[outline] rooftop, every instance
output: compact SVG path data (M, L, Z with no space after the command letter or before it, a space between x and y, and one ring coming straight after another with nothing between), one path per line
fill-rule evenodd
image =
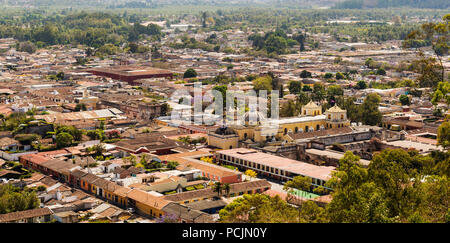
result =
M331 166L318 166L304 162L299 161L277 156L257 151L257 150L242 148L236 148L238 149L225 150L219 151L216 153L225 155L263 165L276 168L293 173L323 180L327 180L331 178L331 172L336 168Z

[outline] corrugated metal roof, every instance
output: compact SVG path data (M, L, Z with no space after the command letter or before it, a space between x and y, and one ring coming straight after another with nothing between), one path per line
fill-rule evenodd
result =
M111 207L111 205L106 203L104 203L95 208L91 210L94 213L100 213L106 210Z

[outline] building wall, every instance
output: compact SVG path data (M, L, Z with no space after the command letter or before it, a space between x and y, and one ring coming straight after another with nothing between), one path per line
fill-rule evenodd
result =
M90 187L89 183L85 182L87 181L81 180L80 181L80 186L84 191L88 191L88 192L90 191Z
M150 185L148 188L148 190L160 192L172 191L177 189L178 185L181 185L182 188L186 187L187 183L187 182L186 178L181 178L177 181L173 181L171 182L158 184L154 185Z
M317 128L326 127L326 122L325 120L321 120L319 121L312 121L295 123L285 124L280 125L279 131L277 137L278 138L280 138L291 131L292 133L296 133L296 128L298 132L301 129L303 129L303 132L308 132L306 131L312 128L313 128L316 132Z
M250 169L261 175L272 178L277 180L284 181L292 180L297 175L274 167L270 167L265 165L259 164L255 162L243 160L238 159L231 156L226 156L219 153L218 157L220 162L226 164L232 165L244 170ZM326 183L322 179L313 178L307 175L301 175L312 178L312 186L322 186Z
M165 214L164 213L162 210L150 206L139 202L136 202L136 206L137 212L148 216L159 217Z
M243 128L235 129L234 130L239 137L239 141L241 141L245 140L249 138L254 138L255 127L247 127Z
M319 108L302 108L301 114L304 116L313 116L320 115L322 114L322 110L321 107L317 107Z
M218 135L208 135L208 145L216 147L223 149L227 149L236 148L238 147L239 137L237 136L229 136L231 135L226 136L222 136L218 137Z

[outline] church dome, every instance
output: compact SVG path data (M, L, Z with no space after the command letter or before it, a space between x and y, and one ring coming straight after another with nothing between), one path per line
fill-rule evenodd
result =
M228 127L219 127L221 128L217 128L215 131L216 134L221 135L230 135L235 134L234 130Z
M336 105L334 105L334 106L328 109L327 112L334 113L336 113L347 112Z
M316 102L311 101L306 105L303 107L306 109L316 109L321 107L319 106L315 103Z
M260 124L261 122L266 120L266 118L262 113L255 110L254 111L250 111L245 113L244 116L244 120L245 124L249 124L253 125Z

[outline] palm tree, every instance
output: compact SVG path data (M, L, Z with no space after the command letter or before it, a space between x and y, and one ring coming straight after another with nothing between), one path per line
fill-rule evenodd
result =
M202 27L205 28L207 27L206 20L207 16L207 12L202 12Z
M88 147L86 150L87 153L90 154L93 152L94 152L94 156L101 156L105 151L106 153L106 150L103 144L98 144L96 145L91 146L93 147Z
M216 182L213 187L213 191L218 193L219 198L222 192L223 187L221 182Z
M106 152L106 149L104 145L103 144L99 144L95 146L94 149L95 153L98 155L103 155L104 152Z
M231 190L230 184L226 183L223 185L223 190L224 190L227 196L228 197L230 193L230 189Z

